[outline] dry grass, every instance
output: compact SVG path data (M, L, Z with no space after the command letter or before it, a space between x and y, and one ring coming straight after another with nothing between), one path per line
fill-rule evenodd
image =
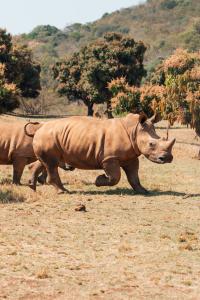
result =
M28 170L23 178L24 185L20 187L13 187L9 182L12 167L1 167L0 178L5 183L1 186L0 201L0 299L23 300L49 300L82 300L89 299L93 300L152 299L199 299L200 291L200 187L199 180L200 162L191 158L196 150L194 146L189 145L177 144L174 153L174 163L164 166L156 165L141 157L140 181L151 191L149 196L135 195L128 185L124 175L118 186L111 188L96 188L93 184L96 175L101 172L76 170L68 173L61 172L62 179L71 191L70 195L56 195L53 188L49 186L39 187L37 193L32 192L26 185L28 178ZM193 133L184 129L173 129L170 134L186 141L193 142ZM74 210L81 204L86 206L86 212Z

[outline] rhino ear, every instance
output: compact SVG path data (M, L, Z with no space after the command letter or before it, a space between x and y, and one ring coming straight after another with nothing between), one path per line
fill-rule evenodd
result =
M147 119L147 117L145 113L143 112L139 114L139 123L143 125L146 121Z
M30 121L26 124L25 124L24 128L24 132L27 136L31 137L34 137L35 133L42 125L41 123L37 122L31 122Z
M162 118L160 114L159 113L155 113L149 120L152 124L154 124L162 120Z

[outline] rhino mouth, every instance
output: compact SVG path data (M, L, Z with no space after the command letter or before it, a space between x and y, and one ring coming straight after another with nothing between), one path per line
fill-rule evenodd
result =
M171 163L173 160L173 156L171 155L162 155L164 156L155 157L151 159L149 156L149 158L150 160L158 164L164 164Z
M171 155L162 155L164 156L154 157L149 156L148 159L155 163L160 164L171 163L173 160L173 156Z

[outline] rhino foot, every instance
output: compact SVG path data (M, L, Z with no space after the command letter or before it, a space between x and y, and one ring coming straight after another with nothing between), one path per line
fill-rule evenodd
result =
M149 194L149 191L144 188L141 186L142 187L138 187L136 188L135 186L134 190L137 194L141 194L145 195Z
M36 186L34 184L30 184L28 185L30 189L31 188L33 191L36 191Z
M66 194L71 194L71 192L66 189L62 190L57 190L57 194L59 195Z
M99 175L96 179L95 184L98 188L99 187L107 185L108 178L103 174L104 175Z
M13 184L17 186L21 186L21 183L19 182L13 182Z
M39 183L43 185L46 183L46 177L45 179L43 175L42 175L40 176L39 176L37 180L38 182Z

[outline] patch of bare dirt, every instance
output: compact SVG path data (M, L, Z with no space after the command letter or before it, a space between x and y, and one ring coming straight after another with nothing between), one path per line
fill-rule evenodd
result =
M0 200L0 299L19 300L80 300L89 299L93 300L152 299L199 299L200 291L200 186L199 181L200 161L192 159L193 147L177 144L174 151L174 160L172 164L162 165L156 165L141 157L140 177L143 185L151 191L148 196L136 195L131 189L124 175L118 185L112 188L98 188L93 185L95 178L102 171L87 171L87 183L85 171L76 170L68 173L61 171L62 180L71 193L57 196L52 186L39 186L36 194L26 186L29 174L27 170L23 178L23 186L15 187L10 184L10 179L12 168L8 166L1 166L0 173L0 180L4 180L1 186ZM180 136L186 140L191 138L184 135L182 129L175 129L170 136ZM77 212L76 208L81 204L87 208L87 213Z

